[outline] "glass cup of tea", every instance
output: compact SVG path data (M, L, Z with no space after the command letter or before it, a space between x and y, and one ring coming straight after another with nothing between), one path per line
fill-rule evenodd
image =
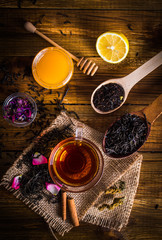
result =
M102 175L103 169L104 164L102 155L98 147L88 139L83 138L83 130L81 126L77 127L75 137L71 137L64 140L57 144L51 153L48 164L49 173L54 183L59 186L62 190L72 192L80 192L85 191L89 189L95 185L100 179Z

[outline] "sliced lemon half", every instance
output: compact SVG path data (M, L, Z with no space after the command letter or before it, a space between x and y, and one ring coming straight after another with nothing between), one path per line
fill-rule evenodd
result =
M96 47L97 51L101 58L107 62L112 63L118 63L122 61L127 56L129 49L129 43L127 38L122 34L111 32L106 32L99 36L96 43Z

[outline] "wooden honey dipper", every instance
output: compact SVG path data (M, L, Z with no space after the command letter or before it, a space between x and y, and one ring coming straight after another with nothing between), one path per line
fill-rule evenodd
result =
M98 68L98 67L93 61L86 59L83 57L80 59L75 56L60 46L52 40L42 33L38 31L34 25L30 22L26 22L24 25L25 29L30 32L33 33L35 33L47 41L54 46L59 48L68 53L68 54L71 58L77 62L77 67L84 72L82 73L84 73L88 75L93 76L96 72Z

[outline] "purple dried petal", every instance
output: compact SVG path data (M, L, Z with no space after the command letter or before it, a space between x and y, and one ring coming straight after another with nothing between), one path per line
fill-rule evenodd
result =
M32 113L30 109L28 112L29 112L28 115L29 119L30 118Z
M15 119L15 115L13 115L12 117L12 121L14 124Z
M37 152L36 152L33 157L32 165L33 163L33 165L37 165L46 164L48 162L46 157Z
M10 101L7 106L4 107L5 112L5 116L13 122L15 122L15 120L21 121L21 122L25 121L29 121L31 119L32 111L32 106L29 100L28 99L24 99L20 97L16 97Z
M23 100L22 99L18 99L17 103L18 101L18 104L22 105L23 104Z
M20 188L20 180L22 177L22 175L21 175L14 177L12 184L12 188L14 188L16 190Z
M53 195L57 195L60 190L60 186L59 188L57 185L45 182L47 183L45 183L46 185L46 189L52 193Z

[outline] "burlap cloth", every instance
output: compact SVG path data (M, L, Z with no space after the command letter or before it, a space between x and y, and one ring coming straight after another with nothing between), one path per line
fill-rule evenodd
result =
M127 225L139 181L140 170L142 159L142 155L135 153L133 156L121 159L112 159L104 154L102 150L102 144L103 134L95 130L84 124L82 124L84 137L90 140L100 148L104 158L104 168L102 177L98 184L88 191L81 193L68 193L67 195L74 198L79 219L80 220L119 231L125 226ZM20 199L34 211L44 218L51 228L62 235L70 230L73 226L68 215L66 222L62 220L61 211L61 203L59 202L54 204L49 202L45 197L38 202L35 203L27 198L22 197L20 190L15 190L11 188L11 184L14 177L27 171L27 166L22 164L21 170L16 167L18 161L22 159L24 155L30 151L34 145L44 134L48 134L51 130L57 127L62 128L70 123L74 133L79 121L70 117L63 111L52 123L49 128L43 131L41 135L28 147L24 151L14 163L12 167L5 174L2 179L1 185L12 192L16 197ZM114 197L113 195L105 196L105 190L120 179L125 182L125 188L121 193L117 193L115 197L125 197L123 204L111 210L107 209L107 208L102 211L98 211L98 205L105 203L111 204ZM47 191L45 188L43 191Z

